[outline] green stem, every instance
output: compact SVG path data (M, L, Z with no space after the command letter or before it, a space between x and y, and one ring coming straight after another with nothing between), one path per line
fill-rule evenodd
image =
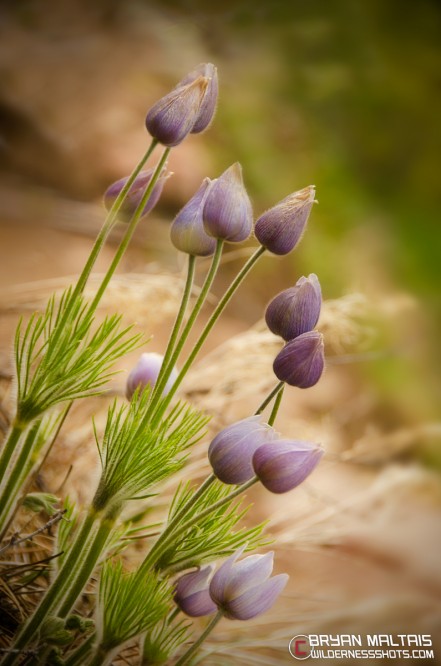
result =
M255 416L261 414L268 405L272 401L275 396L277 396L284 386L284 382L280 381L275 387L268 395L261 404L255 412Z
M171 362L173 353L191 294L194 278L196 257L193 255L189 255L188 260L188 265L186 282L183 293L181 303L166 349L160 372L151 397L153 403L157 395L161 396L167 381L174 367Z
M175 664L175 666L182 666L187 663L196 652L204 641L222 618L223 616L223 611L218 611L216 615L212 619L207 626L195 643L181 656Z
M213 256L212 262L199 295L195 303L192 311L182 333L169 362L168 371L168 375L170 374L177 361L190 332L211 288L219 266L225 241L218 239L215 252ZM187 372L187 369L184 373L180 373L169 393L169 395L173 396L178 386ZM148 416L153 415L161 396L158 388L158 392L151 404ZM157 423L159 419L155 418L152 423ZM171 401L167 398L165 401L166 405ZM166 410L159 409L160 415ZM166 372L164 379L168 378Z
M211 513L237 497L253 485L259 480L255 476L251 480L239 486L225 497L212 504L204 510L198 513L186 522L182 523L176 530L170 530L169 525L160 537L142 563L141 568L146 570L157 564L161 556L167 549L171 541L175 541L191 527ZM202 494L201 490L206 483L212 478L208 477L206 481L200 487L197 492Z
M119 245L112 262L89 308L89 312L94 312L108 284L123 256L139 222L146 204L159 177L167 159L169 153L171 149L166 147L161 158L156 167L151 179L135 212L127 226L126 231Z
M194 346L192 351L187 359L170 391L155 414L154 415L153 424L158 423L174 396L177 390L204 343L209 334L225 308L240 285L260 257L265 251L264 247L260 246L249 259L238 274L229 287L213 312Z
M52 335L51 340L53 346L67 321L72 310L78 298L83 292L99 254L107 238L117 219L118 213L132 185L152 153L157 144L156 140L152 139L149 147L130 175L127 181L119 194L115 200L107 216L95 241L94 245L83 269L78 279L74 289L67 302L60 321ZM89 312L94 311L90 307Z
M5 479L5 483L0 493L0 505L1 509L0 518L0 542L4 537L7 529L13 517L18 494L27 475L32 464L32 460L29 460L42 421L37 421L30 428L26 436L22 447L15 461L13 468Z
M70 586L66 591L63 597L62 603L58 605L57 616L64 618L69 614L90 578L104 550L115 522L115 516L111 518L103 517L100 523L99 528L81 565L78 569Z
M200 486L191 497L177 513L174 517L168 524L157 540L144 560L141 566L142 570L148 570L151 566L163 552L163 544L169 541L170 536L174 537L173 530L178 526L182 519L212 484L216 478L214 474L211 474Z
M83 291L99 253L102 248L107 237L116 219L121 206L134 181L141 171L157 144L156 140L152 139L149 147L130 175L128 179L112 206L108 214L101 230L95 242L94 246L88 259L78 280L72 296L73 300Z
M278 391L276 399L268 421L268 425L273 426L276 419L279 408L283 398L284 386L284 384L279 391Z
M32 480L44 463L48 456L58 436L73 403L72 402L65 408L56 430L44 454L42 460L38 461L37 458L41 447L35 447L35 443L41 423L41 420L34 423L27 434L25 441L13 468L8 477L6 485L0 494L0 507L2 507L2 512L0 516L0 540L3 538L13 519L18 508L25 497Z
M88 656L92 649L95 640L97 635L94 631L89 637L78 646L67 658L64 662L64 666L84 666L85 663L87 663Z
M27 424L16 421L14 421L11 426L4 445L0 458L0 482L3 480L10 460L15 451L21 436Z

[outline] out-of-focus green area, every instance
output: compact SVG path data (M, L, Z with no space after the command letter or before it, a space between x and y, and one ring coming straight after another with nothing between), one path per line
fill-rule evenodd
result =
M213 36L221 57L223 92L217 121L223 131L217 148L225 161L233 153L246 165L247 180L257 205L265 207L292 190L315 182L319 202L299 252L291 257L291 265L281 264L282 271L317 271L329 298L353 289L368 293L374 302L405 291L416 299L415 313L379 336L378 345L389 352L375 361L353 369L374 385L386 428L416 417L433 418L439 411L439 323L440 319L441 193L439 185L439 159L441 152L440 93L441 51L441 7L435 2L407 3L377 0L362 2L324 0L313 2L232 3L204 19L205 30ZM438 443L425 442L423 448L429 459L439 461Z
M199 171L201 156L212 166L212 178L234 161L240 161L257 214L296 189L315 183L318 202L300 250L287 259L263 262L252 283L255 302L265 303L276 290L287 286L298 274L317 272L327 299L353 291L365 293L373 306L391 311L404 295L415 301L409 315L379 323L375 347L380 352L377 361L356 363L344 371L358 375L375 393L379 421L385 429L436 418L441 394L438 377L441 368L437 327L441 313L439 269L441 192L438 185L441 148L441 46L441 6L434 0L407 3L397 0L319 0L225 1L218 3L191 1L142 1L81 3L72 1L55 8L42 1L3 4L10 42L28 44L15 72L8 54L8 39L1 41L3 100L24 110L24 124L36 114L45 138L55 129L67 144L61 167L55 170L84 198L96 198L113 166L117 178L119 153L126 151L133 162L140 153L139 139L147 106L200 61L213 61L219 68L221 92L216 122L204 136L191 137L177 151L181 173ZM33 162L40 180L57 156L39 149ZM439 446L425 440L421 449L428 461L440 463ZM174 213L189 186L184 183L177 198L165 202L161 211ZM14 152L13 167L29 163ZM20 149L25 155L29 143L21 138ZM11 137L11 120L2 112ZM12 136L25 136L18 126ZM69 149L77 162L68 161Z

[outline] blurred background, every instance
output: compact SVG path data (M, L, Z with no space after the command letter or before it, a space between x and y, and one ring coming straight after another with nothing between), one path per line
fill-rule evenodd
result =
M60 280L79 271L103 218L100 197L110 182L129 173L146 148L145 112L199 62L214 62L220 74L220 101L214 124L206 134L191 136L172 152L168 167L174 172L153 215L143 224L122 267L123 273L181 276L184 263L168 242L169 222L206 176L214 177L238 160L257 215L293 191L314 182L318 201L300 249L291 256L263 260L230 308L223 326L208 346L209 354L193 376L193 383L216 383L216 343L229 338L246 349L254 343L247 330L258 323L271 296L310 272L318 273L328 305L320 325L327 336L329 363L325 380L309 392L290 391L285 398L280 425L322 440L329 454L322 468L292 506L256 495L256 516L274 515L280 566L291 569L291 589L271 623L263 617L250 650L290 664L285 640L296 633L410 632L440 633L441 454L439 325L441 316L439 268L441 247L439 165L441 150L441 5L435 0L407 3L391 0L240 1L109 0L52 2L3 0L0 6L0 332L2 377L10 373L10 340L19 311L34 307ZM158 313L160 302L143 302L146 328L155 332L157 349L163 348L171 312ZM247 415L246 400L231 400L231 387L224 390L224 419ZM216 288L218 294L240 264L241 255L231 250ZM239 643L248 632L232 626L218 629L218 639ZM111 243L96 268L101 271L111 253ZM200 403L211 410L218 397ZM170 286L169 298L177 297L176 285ZM267 639L259 638L266 620Z

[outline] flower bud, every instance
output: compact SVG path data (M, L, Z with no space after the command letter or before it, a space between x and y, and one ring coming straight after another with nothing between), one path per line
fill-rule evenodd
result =
M228 619L247 620L266 612L274 603L286 584L289 578L287 574L281 574L270 578L273 568L273 560L274 554L271 552L264 555L252 555L239 562L235 562L243 552L242 548L225 561L214 575L211 581L209 589L211 598Z
M129 190L123 203L117 215L124 221L129 221L135 212L143 197L145 191L153 175L153 168L141 173L137 176ZM161 195L163 188L168 176L163 175L158 178L146 203L142 212L142 216L146 215L151 211L158 201ZM106 190L103 200L105 208L109 211L129 178L125 177L115 182Z
M323 454L323 450L318 446L305 441L281 439L271 443L261 446L255 453L253 457L253 466L256 474L263 485L271 492L279 494L287 492L301 484L311 473L317 465Z
M157 380L163 361L163 356L157 353L143 353L139 359L136 365L129 374L126 385L126 396L129 401L138 386L142 392L147 385L153 388ZM178 370L174 368L164 388L163 395L167 395L178 375Z
M322 298L320 284L315 274L311 274L307 277L300 277L295 286L280 293L271 301L266 310L265 317L268 328L275 334L280 336L286 341L291 340L304 333L313 330L319 318Z
M215 475L223 482L227 484L240 484L250 480L254 477L254 471L252 465L252 458L255 451L263 444L273 440L276 436L275 431L269 426L260 422L260 416L251 416L227 427L217 434L210 444L208 451L208 457Z
M272 253L279 255L285 255L292 251L300 240L305 229L312 206L314 202L315 190L314 186L309 186L290 195L260 216L255 225L255 235L259 242Z
M165 146L172 147L181 143L192 130L199 117L200 108L208 85L208 79L203 76L199 76L186 85L178 86L155 104L149 111L146 118L146 127L152 137Z
M324 367L324 351L323 336L315 330L302 334L287 343L274 360L273 369L278 379L292 386L303 388L308 388L316 384L321 377Z
M232 242L241 242L248 238L251 233L253 224L252 209L250 200L244 186L242 176L242 169L240 163L235 163L224 172L220 177L213 181L207 194L203 210L203 221L206 232L212 237Z
M185 85L193 81L200 76L205 77L208 81L206 89L201 102L198 115L195 123L190 133L199 133L205 130L209 125L213 118L216 108L218 96L218 79L216 67L210 63L204 63L199 65L180 82L177 87Z
M208 615L216 611L217 609L216 605L212 600L209 593L208 580L214 568L211 565L195 572L188 573L180 577L176 583L175 588L174 600L179 609L190 617L198 617Z
M172 224L170 234L173 245L179 250L188 254L196 256L208 256L214 253L216 246L216 241L205 232L203 224L202 213L207 193L211 183L210 179L206 178L197 192L179 212Z

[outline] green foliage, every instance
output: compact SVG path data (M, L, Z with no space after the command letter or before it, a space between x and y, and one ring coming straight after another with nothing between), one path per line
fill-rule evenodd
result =
M142 633L157 623L167 612L171 599L171 589L167 582L159 579L153 572L145 573L138 571L129 573L124 570L121 562L114 563L110 561L103 565L100 580L97 613L97 620L98 642L101 649L109 651Z
M69 644L73 638L72 632L65 628L65 621L61 618L54 616L48 616L40 629L40 639L45 642L51 645L64 645Z
M227 497L231 491L231 487L216 481L206 491L190 509L186 514L182 522L190 526L184 531L182 526L177 527L180 533L179 538L173 539L173 532L170 538L173 542L165 551L158 561L158 568L172 572L177 572L193 566L199 566L205 563L230 555L242 546L246 544L246 551L251 551L260 546L268 544L268 540L261 537L266 522L250 528L243 527L235 529L246 513L249 507L242 509L242 502L232 500L212 510L213 505ZM194 491L187 484L177 490L172 504L169 518L171 520L190 499ZM201 519L197 519L203 512L207 512Z
M23 507L37 513L44 511L51 516L56 512L59 499L55 496L49 493L33 492L26 495L23 501Z
M138 346L141 338L140 334L128 337L131 327L123 329L121 325L122 316L116 315L107 318L92 332L94 320L93 314L80 296L72 302L70 287L63 294L57 306L53 296L43 314L33 314L24 330L22 320L18 325L15 337L15 357L17 380L17 419L26 423L36 418L53 406L60 403L97 394L103 386L114 373L108 370L115 360Z
M78 524L78 512L74 503L73 503L68 496L63 503L63 509L65 510L64 519L59 523L54 544L54 552L57 556L54 563L57 570L61 567L75 532L75 529Z
M142 663L146 666L158 666L165 663L174 656L179 647L189 641L191 634L191 623L186 620L182 620L176 623L171 622L169 617L161 621L150 631L145 634L142 643Z
M107 421L101 446L95 433L102 466L102 474L98 490L94 500L94 506L98 510L107 505L110 500L116 504L129 499L137 499L140 494L145 495L151 487L181 468L185 460L184 452L202 436L202 429L206 424L208 419L193 409L178 403L158 425L152 426L149 420L149 392L145 391L140 394L136 391L129 405L118 406L116 400L109 408Z

